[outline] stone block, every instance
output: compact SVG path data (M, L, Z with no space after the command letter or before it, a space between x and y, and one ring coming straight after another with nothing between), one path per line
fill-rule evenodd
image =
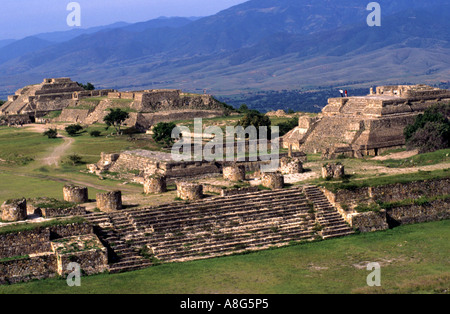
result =
M115 191L111 192L103 193L99 193L96 195L97 203L97 208L104 212L112 212L123 209L122 208L122 196L121 191Z
M203 186L199 184L186 182L178 182L176 183L177 187L177 196L183 200L192 200L190 201L198 200L203 198Z
M77 186L71 185L67 185L63 187L63 190L64 200L68 202L77 203L84 203L88 202L88 188L86 187Z
M245 166L240 166L234 165L232 166L224 167L223 170L223 178L227 180L234 181L244 181L245 179L246 171Z
M162 175L155 174L146 178L144 184L144 193L148 194L159 193L163 193L167 192L166 176Z
M261 183L264 187L272 189L280 189L284 188L284 177L281 173L275 172L271 172L273 173L263 173L261 179Z
M27 204L26 199L22 198L24 199L9 200L3 203L1 207L2 213L2 219L3 221L12 222L26 220L27 216Z
M280 169L279 169L282 174L294 174L303 173L303 164L301 160L299 158L283 157L280 161Z

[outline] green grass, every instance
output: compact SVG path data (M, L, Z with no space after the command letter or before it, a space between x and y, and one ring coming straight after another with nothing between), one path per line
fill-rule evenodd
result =
M360 180L351 180L347 182L318 181L317 184L323 186L329 190L334 192L340 189L345 189L350 190L363 187L372 187L398 183L408 183L414 181L420 181L436 179L449 178L450 176L450 168L445 169L432 171L420 171L412 173L387 176L383 176L368 178Z
M444 162L450 162L450 149L445 149L429 153L419 154L409 158L397 160L392 159L381 161L377 162L389 168L401 168L423 166L432 165Z
M26 165L48 152L51 148L61 144L63 140L59 138L55 139L49 139L41 134L27 131L26 129L11 128L5 127L0 127L0 159L5 160L5 162L21 166Z
M87 221L81 217L73 217L75 218L54 219L40 223L24 223L7 225L0 228L0 235L15 233L43 228L51 227L56 226L60 226L78 223L84 223Z
M183 263L164 264L138 271L111 275L105 274L81 278L81 287L68 287L65 280L52 279L8 286L0 286L0 293L37 293L41 294L58 293L70 294L85 293L115 293L119 294L134 293L178 294L197 293L289 294L318 293L448 293L450 282L450 264L448 258L450 247L450 220L405 226L389 230L297 245L247 254ZM366 279L370 272L365 269L368 262L378 262L381 266L381 287L367 287Z

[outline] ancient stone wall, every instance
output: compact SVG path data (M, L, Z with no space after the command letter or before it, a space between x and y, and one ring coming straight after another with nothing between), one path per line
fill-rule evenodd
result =
M34 230L24 231L17 233L4 234L0 235L0 259L17 256L22 256L31 254L36 253L41 253L50 251L50 231L48 228L44 229L40 229Z
M351 216L351 220L350 224L353 228L357 229L362 232L372 232L376 231L385 230L389 228L387 221L386 210L381 210L378 212L372 212L358 213Z
M47 253L29 257L2 262L0 262L0 284L14 284L14 283L32 280L38 280L56 276L57 265L55 253L48 252Z
M86 209L85 207L77 206L73 206L75 207L65 208L42 208L40 209L42 216L46 218L50 218L68 216L80 216L86 214Z
M342 189L335 192L335 202L338 202L342 204L358 204L376 201L387 202L394 202L401 201L405 199L416 199L425 196L429 197L450 194L450 179L434 179L436 180L417 181L406 183L400 183L374 187L366 187L351 189Z
M434 201L420 205L406 205L397 207L387 210L389 218L400 225L442 220L445 219L450 219L450 199L446 199L442 200L439 199Z

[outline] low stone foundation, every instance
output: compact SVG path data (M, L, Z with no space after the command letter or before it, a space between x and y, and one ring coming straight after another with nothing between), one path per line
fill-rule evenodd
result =
M105 212L112 212L123 209L122 208L122 196L121 191L115 191L111 192L103 193L99 193L96 195L97 203L97 208Z
M52 242L52 250L55 252L57 260L57 273L62 276L65 276L74 270L68 267L70 263L78 263L83 273L88 275L105 272L108 268L108 257L107 250L101 243L97 236L92 234L93 235L85 235L66 238Z

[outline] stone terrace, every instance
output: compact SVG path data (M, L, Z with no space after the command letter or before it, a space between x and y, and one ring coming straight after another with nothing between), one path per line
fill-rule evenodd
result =
M101 213L88 214L86 218L97 225L99 238L110 249L110 272L133 270L149 266L155 261L168 262L202 259L286 245L292 242L308 241L320 238L320 233L314 230L317 220L327 229L322 231L326 237L346 235L352 232L336 211L331 208L323 209L318 203L317 214L311 209L311 204L301 187L259 192L236 196L218 197L190 203L175 203L152 208L127 210L111 214ZM144 258L143 250L148 252ZM344 232L344 224L347 228Z

